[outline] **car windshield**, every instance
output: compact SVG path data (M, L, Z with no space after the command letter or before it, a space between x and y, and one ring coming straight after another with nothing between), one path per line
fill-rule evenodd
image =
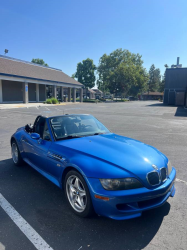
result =
M61 116L50 118L50 121L53 132L56 139L56 140L69 139L78 137L91 136L101 134L109 133L110 131L100 122L97 119L90 115L69 115L65 116Z

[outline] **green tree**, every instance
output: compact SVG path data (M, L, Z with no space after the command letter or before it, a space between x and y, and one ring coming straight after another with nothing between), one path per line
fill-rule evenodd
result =
M158 89L159 92L164 92L165 82L165 77L160 83Z
M75 72L74 75L73 73L71 77L74 79L75 79Z
M141 58L141 55L132 53L127 50L118 49L109 54L110 55L105 54L100 58L99 65L97 69L99 77L99 83L98 88L102 90L105 89L109 89L110 92L116 94L120 94L124 95L128 93L132 94L136 96L137 94L145 89L147 82L148 78L148 74L143 66L143 62Z
M95 74L96 66L94 64L92 59L88 58L87 59L82 61L77 64L77 69L75 74L74 75L75 78L86 87L86 97L87 95L87 88L91 88L95 86Z
M165 84L165 80L166 70L165 70L163 79L162 80L160 83L158 91L160 92L164 92ZM169 66L166 64L163 66L167 69Z
M48 66L48 64L44 62L44 60L43 59L35 58L36 59L33 58L31 62L34 63L46 66Z
M159 88L161 81L160 69L154 67L156 66L153 64L152 64L149 71L149 77L148 88L148 92L153 92L159 90Z

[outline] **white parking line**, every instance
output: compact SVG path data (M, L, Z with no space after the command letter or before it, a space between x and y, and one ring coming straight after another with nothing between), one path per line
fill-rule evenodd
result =
M63 110L57 109L59 108L55 108L56 110L61 111Z
M36 109L40 109L37 107L36 105Z
M36 249L41 250L47 249L52 250L53 250L44 240L27 222L14 208L3 196L0 192L0 205L3 209L9 216L13 221L25 235L36 248Z
M177 177L176 180L177 182L181 182L187 185L187 182L179 179Z
M49 110L51 109L49 109L45 107L45 109Z

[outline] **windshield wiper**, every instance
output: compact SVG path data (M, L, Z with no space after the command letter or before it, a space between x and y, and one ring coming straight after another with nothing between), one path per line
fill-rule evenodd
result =
M75 136L72 135L70 135L65 137L59 138L56 139L59 140L63 140L68 139L81 138L81 136L73 135Z
M101 133L98 132L93 134L93 135L97 135L106 134L104 133L103 133L99 132Z
M98 133L90 134L89 134L84 137L88 136L86 137L97 135L105 134L107 133L102 133L96 132Z
M70 139L79 138L92 136L97 135L105 134L106 133L101 133L97 132L97 133L85 135L80 136L76 135L70 135L65 137L59 138L56 139L58 140L63 140Z

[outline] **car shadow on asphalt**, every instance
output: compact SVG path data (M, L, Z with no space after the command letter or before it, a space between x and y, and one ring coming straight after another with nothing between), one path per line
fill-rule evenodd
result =
M157 103L146 105L146 107L174 107L176 108L176 112L175 112L174 116L185 117L187 117L187 108L186 108L183 106L178 106L178 107L174 105L168 105L164 104L161 102L159 103Z
M141 249L146 247L156 235L162 223L165 216L167 216L170 210L170 204L167 202L161 207L144 212L141 217L134 219L121 221L117 221L96 215L90 218L80 218L72 213L67 204L62 190L56 186L29 166L17 167L12 163L12 159L9 159L0 161L0 174L1 178L0 185L0 192L21 215L55 250L60 249L78 249L82 246L81 250L88 249L115 249ZM1 240L2 244L6 247L8 244L6 238Z
M164 107L169 106L167 105L162 102L157 102L159 103L155 103L151 104L145 106L148 107L155 107L153 106L158 107L162 107L163 106ZM174 107L176 106L169 105L170 106Z

